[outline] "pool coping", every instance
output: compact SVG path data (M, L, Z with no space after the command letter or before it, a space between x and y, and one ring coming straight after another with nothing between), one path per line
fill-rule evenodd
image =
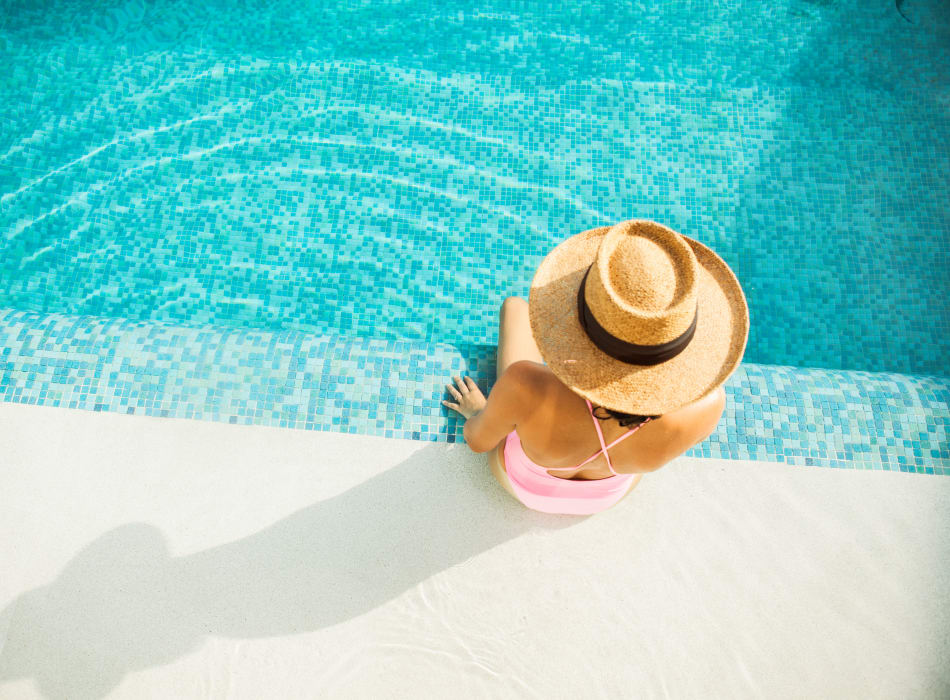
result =
M921 697L947 679L950 571L950 480L894 473L792 468L772 463L679 458L646 479L619 505L595 516L550 515L526 509L494 482L485 459L462 446L191 420L165 419L0 403L0 490L3 494L0 595L0 646L8 642L0 696L193 697L197 682L223 677L232 693L249 697L306 697L340 679L339 664L312 661L364 659L375 651L396 650L356 670L378 670L379 686L333 697L391 696L395 676L409 678L404 697L483 696L521 698L541 682L540 697L586 697L599 679L610 678L617 698L628 688L656 688L650 695L701 696L695 683L714 681L726 697ZM550 661L581 636L591 649L605 639L616 654L570 667ZM632 649L642 658L685 659L690 673L672 675L662 663L629 663ZM532 663L505 650L526 630ZM447 668L445 693L432 690L432 670ZM529 667L538 683L512 684ZM460 644L476 651L486 666L460 651Z

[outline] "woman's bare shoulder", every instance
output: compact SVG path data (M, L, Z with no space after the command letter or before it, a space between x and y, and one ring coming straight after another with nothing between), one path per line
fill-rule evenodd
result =
M509 402L516 403L522 408L526 406L531 407L530 414L536 414L536 409L550 397L560 384L556 377L545 365L527 360L521 360L511 364L500 377L496 385L505 384L503 394Z
M631 447L636 449L636 455L631 459L634 469L621 471L641 473L654 471L680 455L709 436L714 431L723 412L725 396L720 387L707 396L691 404L666 414L646 424L641 428L642 432L641 439Z
M520 360L513 363L507 368L502 376L517 382L527 389L542 389L557 380L555 376L546 365L528 360Z
M703 440L713 432L718 424L724 411L725 403L725 393L721 385L706 396L694 402L663 416L662 420L668 428L680 435L691 446Z

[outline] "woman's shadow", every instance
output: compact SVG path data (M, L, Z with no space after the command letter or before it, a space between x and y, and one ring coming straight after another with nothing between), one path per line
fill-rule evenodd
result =
M196 648L206 634L248 639L312 631L350 619L379 606L427 578L533 528L560 528L579 522L582 518L542 514L522 507L494 483L483 457L458 447L446 464L446 447L427 446L402 463L337 496L313 504L248 537L186 556L170 557L162 531L146 523L128 523L106 533L82 550L52 583L21 594L0 613L0 630L9 627L0 652L0 682L31 676L47 697L102 698L131 671L168 663Z

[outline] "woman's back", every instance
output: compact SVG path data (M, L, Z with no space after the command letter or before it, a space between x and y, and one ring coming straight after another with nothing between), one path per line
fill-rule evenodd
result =
M748 336L749 314L742 288L728 264L706 245L650 220L632 220L571 235L547 254L532 278L529 302L513 296L504 301L500 318L496 382L487 401L471 378L453 377L456 386L446 385L454 401L442 402L467 418L462 434L472 451L491 452L490 466L499 483L528 508L549 513L582 515L600 512L619 503L646 472L655 471L711 434L722 415L726 398L722 386L740 364ZM614 418L613 413L659 415L631 433ZM598 425L585 399L610 410L611 416Z
M633 427L621 427L615 419L601 420L592 417L585 400L566 386L544 365L522 360L506 370L519 373L522 384L528 388L524 399L531 406L516 427L525 455L537 464L552 469L577 466L602 449L593 420L598 420L607 446L628 433ZM615 471L622 474L639 473L653 471L707 437L718 422L724 406L724 393L720 387L704 399L644 423L631 435L609 449L610 461ZM565 479L600 479L612 476L602 450L595 458L577 470L562 469L549 474Z

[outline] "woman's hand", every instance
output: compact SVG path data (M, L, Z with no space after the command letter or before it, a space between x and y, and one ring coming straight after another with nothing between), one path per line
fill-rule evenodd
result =
M448 392L454 397L456 404L443 399L442 404L458 412L468 419L483 409L487 402L484 396L476 384L469 376L463 381L459 376L453 377L457 387L446 384Z

